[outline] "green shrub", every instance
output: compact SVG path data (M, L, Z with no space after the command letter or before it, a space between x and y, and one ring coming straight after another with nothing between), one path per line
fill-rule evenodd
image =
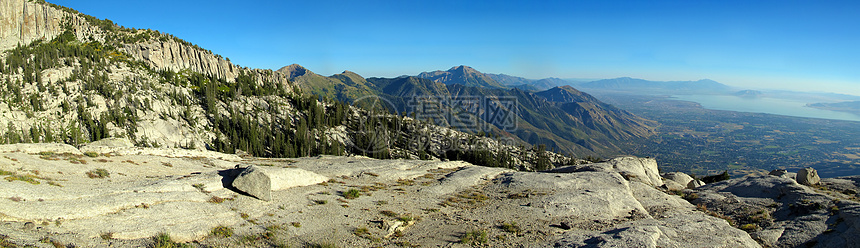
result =
M355 189L350 189L342 194L344 198L349 199L354 199L358 198L361 194L361 193L359 190Z
M99 154L95 152L89 151L90 152L86 152L83 154L89 157L98 157Z
M741 226L741 229L745 231L753 231L757 229L758 229L758 225L750 223L751 224L745 224Z

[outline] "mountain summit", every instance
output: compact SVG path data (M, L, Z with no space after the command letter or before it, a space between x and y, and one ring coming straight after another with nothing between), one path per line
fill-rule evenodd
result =
M506 88L486 74L480 72L469 66L459 65L461 66L456 66L446 71L421 72L417 77L429 79L433 81L448 84L461 84L467 86L494 88Z

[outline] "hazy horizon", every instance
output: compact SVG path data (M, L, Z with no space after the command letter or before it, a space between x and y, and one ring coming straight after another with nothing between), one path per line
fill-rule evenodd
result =
M722 2L674 1L641 2L611 1L587 2L550 1L537 4L524 1L465 2L451 1L422 2L406 1L337 2L331 1L278 2L192 1L82 1L57 0L50 1L102 19L109 19L122 26L157 30L169 33L229 58L236 64L253 68L274 69L296 63L325 76L349 70L366 77L393 77L466 65L486 73L504 74L533 79L548 78L607 78L630 77L656 81L691 81L706 79L741 88L828 92L860 95L860 48L860 34L850 31L860 29L860 2L732 1Z

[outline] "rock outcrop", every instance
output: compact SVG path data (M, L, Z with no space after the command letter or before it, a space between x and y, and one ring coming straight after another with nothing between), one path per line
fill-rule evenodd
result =
M687 193L694 193L698 196L691 203L699 204L711 211L734 219L736 225L749 231L751 235L764 245L772 247L847 247L860 241L860 204L851 199L856 196L843 194L857 192L857 181L841 179L828 179L819 190L803 185L790 178L767 175L763 176L747 176L703 186ZM829 186L839 190L829 190Z

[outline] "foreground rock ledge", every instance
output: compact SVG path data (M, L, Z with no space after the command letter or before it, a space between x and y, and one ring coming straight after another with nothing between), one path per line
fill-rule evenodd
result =
M6 241L21 245L44 245L38 241L44 238L81 247L146 246L152 242L150 238L160 232L169 233L174 240L209 246L264 246L276 244L300 245L329 243L344 247L393 246L407 244L423 246L461 246L468 232L485 233L491 246L557 246L561 247L608 246L680 247L690 244L707 247L759 247L751 237L720 219L699 212L688 202L655 189L651 164L636 158L622 158L608 162L611 168L622 168L622 172L610 170L567 173L516 172L504 169L481 167L462 162L395 160L378 160L361 157L319 157L292 159L247 159L241 162L268 174L271 199L265 202L232 189L237 163L213 157L168 157L149 155L133 155L89 157L75 154L41 153L7 152L0 154L0 169L25 178L30 177L36 184L18 180L0 180L0 232L7 236ZM229 227L234 233L232 237L212 236L211 231L218 226ZM86 174L103 168L109 175L91 178Z

